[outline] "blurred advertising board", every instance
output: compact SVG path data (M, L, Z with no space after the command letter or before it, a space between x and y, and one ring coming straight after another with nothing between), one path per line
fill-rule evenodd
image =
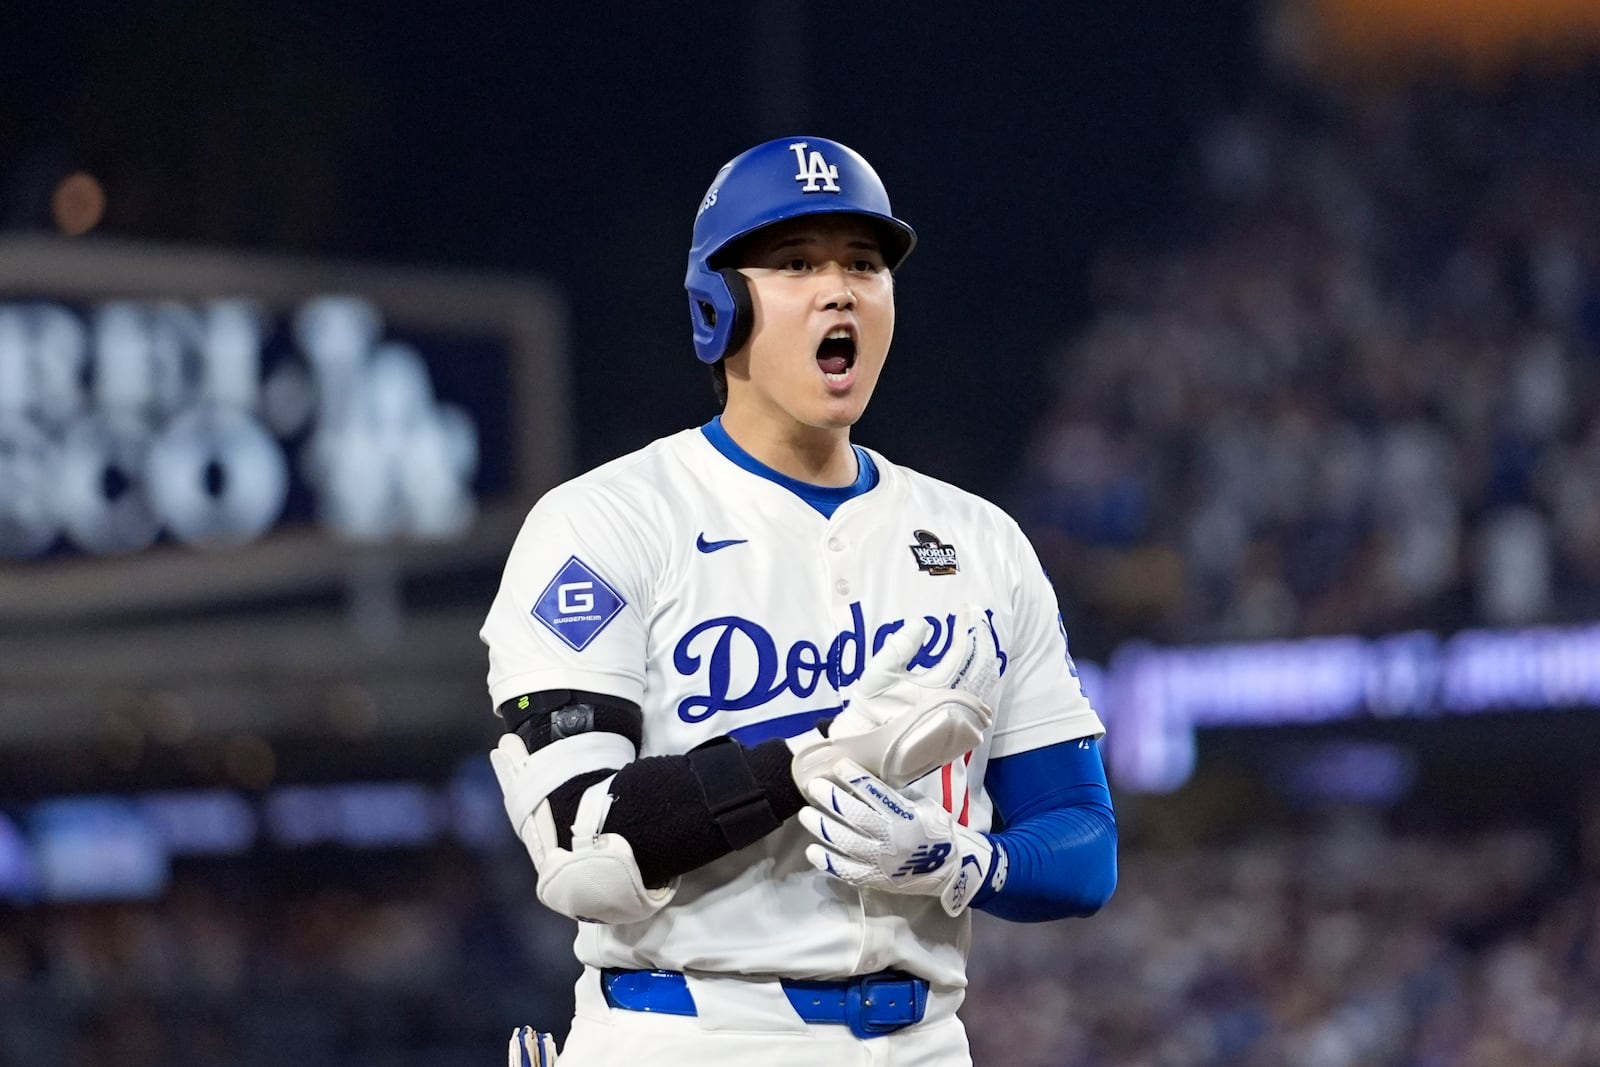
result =
M1600 624L1501 630L1465 630L1446 637L1422 630L1378 637L1342 636L1196 647L1163 647L1134 641L1117 648L1104 669L1082 664L1085 688L1108 724L1107 760L1115 782L1130 790L1163 792L1181 787L1195 770L1198 732L1209 729L1311 726L1370 722L1462 719L1466 717L1600 708Z
M486 851L514 846L498 788L484 760L464 762L447 780L343 781L278 786L258 793L225 788L46 796L0 807L0 903L58 903L156 898L167 888L174 862L217 857L271 859L307 849L370 850L426 849L441 843Z

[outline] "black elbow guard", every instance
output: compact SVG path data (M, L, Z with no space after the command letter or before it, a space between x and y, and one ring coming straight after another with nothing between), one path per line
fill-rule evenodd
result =
M507 731L517 733L531 754L556 740L594 731L620 734L631 742L637 753L642 741L642 712L638 705L610 695L574 690L548 690L516 697L500 705L497 712L506 723Z
M571 848L571 826L584 793L613 774L612 801L603 830L623 835L630 843L647 887L662 887L672 878L757 842L795 815L806 802L791 778L792 752L781 738L749 747L722 736L682 755L639 758L616 770L594 770L578 774L551 792L548 798L556 828L558 847ZM611 732L627 738L638 752L642 739L642 714L639 706L609 695L573 690L549 690L512 699L496 710L532 753L563 739L590 732Z

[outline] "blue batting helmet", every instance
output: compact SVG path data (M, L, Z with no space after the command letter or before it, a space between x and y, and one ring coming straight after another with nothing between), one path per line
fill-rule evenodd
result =
M862 156L841 143L819 137L791 137L765 142L738 155L720 169L702 201L694 225L685 284L689 298L694 344L698 358L707 365L738 349L750 335L752 312L745 280L730 264L713 265L718 255L742 238L772 224L809 214L840 213L864 216L877 224L887 267L897 269L917 241L913 229L892 214L888 196L878 175Z

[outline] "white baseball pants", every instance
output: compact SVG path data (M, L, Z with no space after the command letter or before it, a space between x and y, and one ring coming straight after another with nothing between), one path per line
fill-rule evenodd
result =
M660 1067L681 1064L691 1067L972 1067L965 1029L955 1013L963 994L931 992L924 1022L894 1033L862 1040L839 1024L808 1024L797 1017L778 984L739 978L689 979L699 1016L691 1017L610 1008L602 994L598 971L587 967L576 986L576 1011L569 1036L559 1055L559 1067Z

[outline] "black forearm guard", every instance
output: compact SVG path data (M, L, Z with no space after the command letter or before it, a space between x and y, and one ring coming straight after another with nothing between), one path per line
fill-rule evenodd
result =
M727 738L719 738L683 755L644 757L618 770L609 790L614 797L603 831L621 834L631 845L645 885L657 889L679 876L758 841L797 813L806 802L789 775L792 755L785 741L778 739L747 747ZM549 798L561 847L570 847L570 828L583 792L611 772L599 771L575 778L552 793Z

